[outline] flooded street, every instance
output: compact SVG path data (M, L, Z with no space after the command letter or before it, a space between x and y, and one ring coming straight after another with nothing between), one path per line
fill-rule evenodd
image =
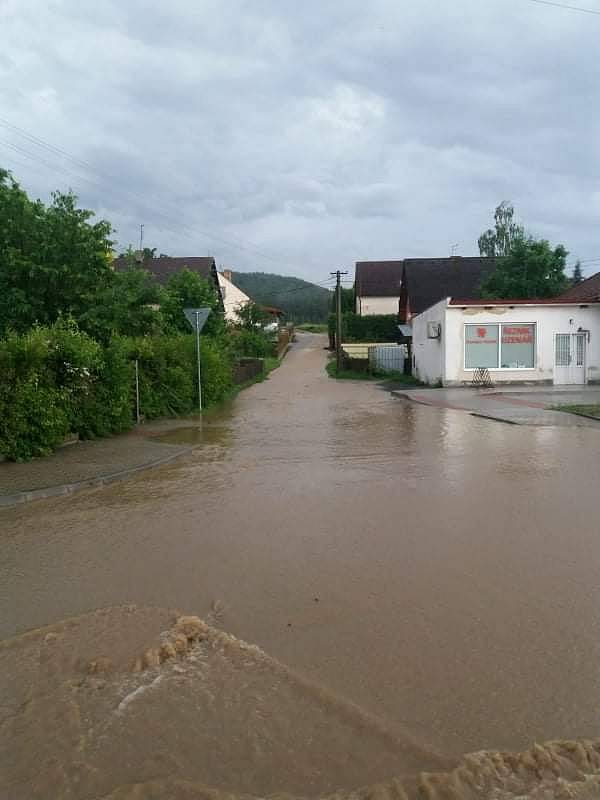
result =
M201 425L166 434L168 441L198 444L189 456L112 487L0 511L2 538L0 636L5 639L2 693L22 694L18 708L2 699L5 721L23 712L36 681L55 681L65 658L74 670L78 647L89 650L104 635L102 655L125 664L145 643L118 634L123 615L116 614L110 626L74 624L66 627L61 621L102 608L133 604L200 616L218 628L255 645L313 687L299 731L315 731L314 753L298 757L296 773L285 762L299 747L294 740L275 754L282 775L273 766L241 787L235 783L251 756L232 741L230 752L221 736L220 768L205 766L226 791L319 793L420 770L444 768L465 753L487 749L524 750L537 741L600 736L600 658L600 433L594 430L520 427L475 418L463 412L424 406L397 399L376 383L335 382L325 375L324 337L303 334L270 380L244 391L229 408L208 414ZM340 703L355 703L360 720L331 747L330 775L322 757L310 781L305 776L337 735L314 727L331 709L331 731L340 730ZM40 648L49 632L22 637L26 631L56 625L61 637L71 630L68 646L48 674L40 670ZM139 740L147 730L171 731L173 695L165 692L146 728L139 718ZM63 763L56 786L69 786L72 794L15 791L5 797L80 797ZM99 728L104 706L88 700L78 710L76 745L88 715ZM173 623L169 614L158 610L155 617L130 628L157 636ZM264 715L289 717L294 691L278 685L279 697ZM186 714L177 730L183 752L199 721ZM188 672L173 675L184 707L190 708ZM57 724L48 690L34 712ZM362 741L365 762L351 771L337 750L359 754ZM177 775L189 761L165 760L164 774ZM18 688L7 678L6 668L22 672ZM162 774L155 753L150 777ZM13 786L28 773L23 763ZM213 720L214 703L201 713ZM112 699L123 703L122 684ZM1 759L18 761L8 748ZM24 721L17 730L28 740Z

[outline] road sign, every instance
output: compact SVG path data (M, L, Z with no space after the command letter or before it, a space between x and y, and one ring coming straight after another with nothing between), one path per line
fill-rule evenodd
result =
M200 354L200 333L206 322L211 311L211 308L204 307L202 308L185 308L184 313L189 323L196 333L197 367L198 393L198 397L199 411L202 411L201 367Z
M206 322L211 311L211 308L202 307L204 308L185 308L184 313L189 323L195 332L200 333Z

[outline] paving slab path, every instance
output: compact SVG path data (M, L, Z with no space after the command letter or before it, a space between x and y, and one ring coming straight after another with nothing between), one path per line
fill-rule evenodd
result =
M556 410L557 405L600 404L600 386L580 387L556 387L515 387L484 389L477 389L465 387L400 389L393 392L395 396L415 402L437 407L466 411L476 416L512 424L536 426L583 427L600 429L600 421Z
M78 442L65 446L49 456L19 463L5 461L0 464L0 507L74 492L86 488L103 485L130 477L141 470L164 464L188 452L193 448L188 444L174 444L161 441L160 437L167 432L198 425L198 419L194 417L189 419L167 420L143 425L129 433L98 440Z

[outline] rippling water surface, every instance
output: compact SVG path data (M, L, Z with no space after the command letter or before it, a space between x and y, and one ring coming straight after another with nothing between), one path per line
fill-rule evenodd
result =
M285 787L286 756L272 731L290 724L291 708L308 706L305 732L314 729L313 713L341 732L338 703L351 702L369 720L339 735L347 750L379 769L382 777L450 767L464 752L485 749L525 749L535 741L598 736L600 688L600 554L599 473L600 435L591 429L522 428L477 419L461 412L408 404L373 384L335 382L325 377L321 337L304 336L271 379L244 392L230 408L208 415L202 424L164 434L167 440L198 445L185 459L105 489L0 512L2 536L0 633L3 637L3 756L14 765L26 798L31 764L17 747L35 752L41 746L32 730L57 727L56 708L73 709L73 748L119 741L109 711L123 700L122 673L132 684L169 668L169 678L135 698L148 712L146 735L140 723L129 760L152 777L184 775L204 718L226 726L209 734L219 746L223 774L242 775L244 765L260 763L263 777L237 786L237 791L319 793L375 781L370 766L349 770L332 750L329 769L309 748L297 756L297 771ZM131 603L157 609L176 608L206 617L235 636L255 644L301 677L302 688L285 697L273 694L275 681L261 687L271 728L247 750L235 749L248 720L233 730L235 716L207 715L207 701L163 690L177 679L176 661L154 673L130 673L132 655L172 623L172 615L157 610L125 655L119 655L119 613L86 644L85 625L60 622L97 609ZM76 769L68 745L54 753L50 740L42 753L56 769L56 792L76 798L94 759ZM113 664L100 688L90 688L89 660L104 656ZM228 790L236 789L211 765L193 779ZM67 642L69 657L48 655L47 633ZM184 703L198 708L198 714L180 713ZM313 704L300 700L309 685ZM27 637L24 631L58 625ZM105 739L97 731L111 719ZM288 757L299 746L290 739Z

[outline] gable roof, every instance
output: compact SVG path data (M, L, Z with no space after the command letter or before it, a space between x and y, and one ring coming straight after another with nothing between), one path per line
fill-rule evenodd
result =
M400 318L406 321L408 314L415 315L420 313L446 297L465 297L476 298L480 296L480 287L483 280L495 269L496 259L492 257L463 257L456 256L447 258L427 259L405 259L400 300Z
M167 283L170 277L186 268L206 279L213 282L218 288L218 279L214 257L174 257L162 256L158 258L147 259L139 263L135 263L135 266L146 270L152 274L158 283L163 285ZM114 268L118 271L124 271L130 268L130 261L125 258L118 258L113 261Z
M400 286L402 278L403 263L402 259L392 261L370 261L356 262L355 269L355 292L357 297L398 297L400 293Z
M560 299L575 302L600 302L600 272L599 272L569 289L569 290L560 296Z

